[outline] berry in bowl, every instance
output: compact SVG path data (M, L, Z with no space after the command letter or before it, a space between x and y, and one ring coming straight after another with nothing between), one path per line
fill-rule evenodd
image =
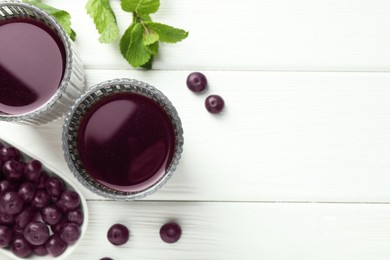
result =
M0 139L0 253L14 259L22 259L26 258L33 259L62 259L70 255L80 242L86 231L88 220L88 211L86 202L77 188L67 179L54 173L54 171L42 165L42 163L5 142Z
M63 129L63 147L66 160L70 169L81 183L90 190L102 196L119 200L131 200L143 197L157 190L171 177L177 166L182 152L183 140L183 132L180 119L175 108L163 93L148 84L139 81L128 79L119 79L104 82L94 86L78 99L66 117Z

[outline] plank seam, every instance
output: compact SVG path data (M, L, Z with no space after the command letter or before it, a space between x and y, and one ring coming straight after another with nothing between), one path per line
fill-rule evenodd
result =
M365 204L370 205L390 205L390 202L381 202L377 201L363 202L341 201L340 202L332 201L234 201L212 200L136 200L134 201L127 201L130 203L222 203L245 204L340 204L363 205ZM87 199L87 202L116 202L115 200L93 199ZM124 202L122 201L117 201L118 202Z

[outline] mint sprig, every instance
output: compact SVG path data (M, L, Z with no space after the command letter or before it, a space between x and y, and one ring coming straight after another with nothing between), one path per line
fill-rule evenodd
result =
M122 10L133 13L133 20L120 41L120 49L123 57L135 68L140 67L151 69L154 57L158 54L159 46L159 42L172 43L176 43L184 39L188 36L188 32L168 25L153 22L150 16L150 14L157 12L160 5L160 0L122 0L121 3Z
M109 0L89 0L85 6L87 13L91 16L100 35L99 41L102 43L110 43L114 41L118 38L119 34L119 30L116 19L115 15L110 5Z
M188 32L162 23L153 22L149 15L158 12L160 5L160 0L121 0L121 6L124 11L132 13L133 17L132 22L123 35L120 40L120 50L122 55L130 65L136 68L141 67L148 69L152 68L152 64L155 56L158 55L159 47L159 42L170 43L176 43L188 37ZM100 35L99 41L102 43L111 43L119 37L119 30L115 14L110 4L110 0L88 0L85 8L92 19ZM26 2L36 6L46 11L55 17L74 42L76 35L75 31L71 27L70 14L64 10L60 10L40 2L40 0L23 0Z
M28 3L46 11L47 12L51 15L55 17L58 23L62 26L64 30L69 36L73 41L75 41L76 35L75 31L71 28L71 15L67 12L63 10L57 9L53 7L34 0L25 0L24 2Z

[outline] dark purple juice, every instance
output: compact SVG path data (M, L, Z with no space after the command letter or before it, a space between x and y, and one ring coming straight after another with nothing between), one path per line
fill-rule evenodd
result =
M175 148L175 133L172 122L167 114L154 100L138 94L128 93L119 93L102 99L84 116L79 129L78 149L80 153L82 163L90 176L103 185L116 190L125 191L139 191L149 187L155 183L162 177L172 161Z
M65 52L64 47L58 35L49 27L43 23L35 20L25 18L21 19L14 18L0 22L0 113L5 114L17 115L32 111L38 108L48 101L55 93L59 86L63 76L65 64Z

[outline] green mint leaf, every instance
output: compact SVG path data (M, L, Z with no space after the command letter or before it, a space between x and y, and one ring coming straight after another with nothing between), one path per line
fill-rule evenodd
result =
M55 18L60 25L61 25L64 30L74 42L76 35L76 33L72 30L71 25L71 15L67 12L63 10L60 10L48 5L41 3L37 1L25 1L25 2L35 6L44 10Z
M110 43L114 41L118 38L119 34L119 30L116 19L115 15L110 5L109 0L89 0L85 7L88 13L94 21L96 27L100 35L99 41L102 43Z
M147 69L152 69L152 65L154 57L155 56L151 56L148 62L141 66L142 68Z
M148 51L152 56L156 56L158 54L159 46L159 42L156 42L150 45L146 46Z
M136 23L134 21L128 28L125 32L120 40L120 50L123 57L126 58L126 55L130 45L131 41L131 33L134 28L134 27Z
M160 0L122 0L121 2L121 6L124 11L130 12L134 12L140 15L143 15L157 12L159 8L160 4Z
M76 35L77 35L75 31L71 29L70 38L74 41L75 41Z
M146 14L142 15L138 14L138 18L142 20L143 21L152 21L152 20L149 14Z
M143 35L143 42L145 45L149 45L154 43L158 41L159 39L159 35L154 31L149 29L145 29Z
M147 28L152 30L156 32L159 36L159 40L162 42L171 43L175 43L180 41L184 39L188 36L188 32L184 31L184 30L172 27L164 24L151 22L152 21L146 21L145 24Z
M124 57L128 62L130 64L134 67L139 67L143 65L148 62L151 56L152 56L148 48L143 43L143 36L144 28L142 24L138 23L133 23L126 31L121 40L120 45L121 52Z

